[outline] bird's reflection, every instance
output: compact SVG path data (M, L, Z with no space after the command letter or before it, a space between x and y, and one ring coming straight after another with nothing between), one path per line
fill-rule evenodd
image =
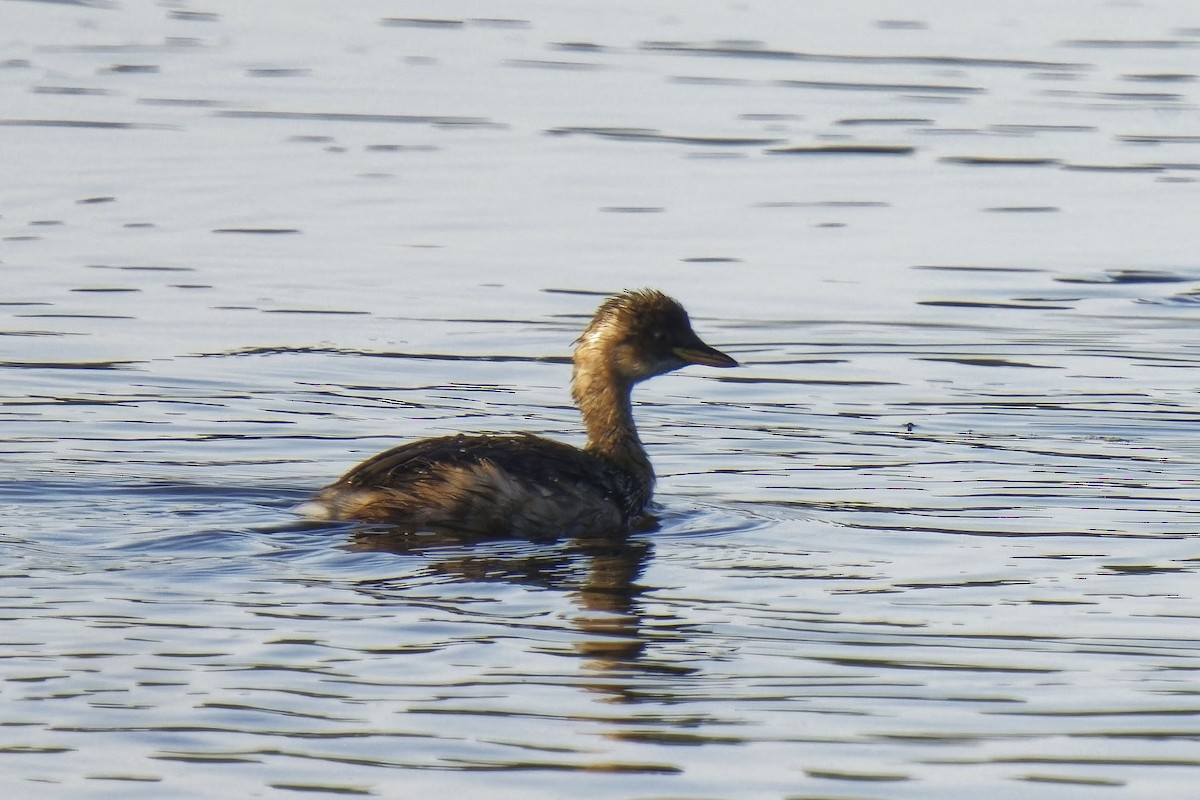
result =
M641 535L655 526L650 526L626 537L583 538L547 543L518 542L512 549L480 547L481 540L451 532L415 534L372 527L353 532L350 547L358 551L382 551L423 556L426 570L467 582L500 582L541 587L560 592L571 599L579 612L572 616L572 625L584 635L574 646L587 668L604 677L646 669L641 663L647 647L639 598L644 588L638 583L653 553L653 545ZM624 697L619 688L607 680L592 687L620 699Z

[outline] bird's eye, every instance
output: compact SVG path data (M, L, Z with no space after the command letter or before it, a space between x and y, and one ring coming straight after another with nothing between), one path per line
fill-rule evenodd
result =
M668 337L666 331L660 329L653 332L652 337L656 342L662 342L666 341Z

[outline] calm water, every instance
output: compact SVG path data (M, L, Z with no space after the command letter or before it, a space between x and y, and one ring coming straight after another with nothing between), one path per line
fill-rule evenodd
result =
M0 1L0 642L0 784L8 797L77 798L416 796L621 799L1191 798L1200 775L1200 343L1200 186L1200 9L1193 2L1121 3L668 2L60 2ZM692 368L640 388L638 418L660 476L658 529L613 542L400 543L377 529L302 526L290 509L359 459L406 438L462 430L520 429L580 441L566 388L571 341L604 293L648 284L682 298L703 337L745 362L738 372Z

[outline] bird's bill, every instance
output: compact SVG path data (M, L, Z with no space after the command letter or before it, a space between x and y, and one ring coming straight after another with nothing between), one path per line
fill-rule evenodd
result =
M679 347L673 348L674 354L686 363L726 368L739 366L738 362L731 357L697 340L696 344L686 347Z

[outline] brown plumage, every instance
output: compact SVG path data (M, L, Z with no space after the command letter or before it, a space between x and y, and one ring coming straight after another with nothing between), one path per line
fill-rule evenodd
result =
M583 449L529 434L444 436L403 444L364 461L322 491L303 509L312 517L397 523L410 530L449 530L486 535L506 535L543 539L582 534L622 533L641 516L653 493L654 473L634 426L630 394L636 382L695 363L724 368L738 365L735 360L705 344L693 331L686 312L678 302L656 290L624 292L605 301L575 344L571 391L585 423L588 441Z

